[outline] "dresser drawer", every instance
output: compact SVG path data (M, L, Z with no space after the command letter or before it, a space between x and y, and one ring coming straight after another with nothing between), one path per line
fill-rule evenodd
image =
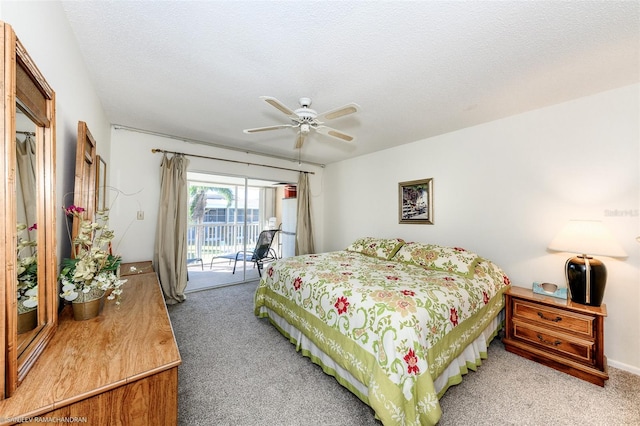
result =
M524 341L543 350L554 352L566 358L570 358L582 363L589 365L595 365L595 345L594 341L580 339L560 333L553 332L547 328L537 327L528 322L523 322L514 318L512 324L513 338L519 340Z
M519 299L513 299L513 318L528 320L539 325L544 328L554 327L561 330L570 331L575 335L580 335L589 339L594 339L594 317L577 313L546 306Z

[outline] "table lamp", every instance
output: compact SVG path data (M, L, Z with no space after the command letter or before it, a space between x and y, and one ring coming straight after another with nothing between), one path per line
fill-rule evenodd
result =
M614 238L601 221L585 220L571 220L555 237L548 246L550 250L574 253L579 255L568 259L565 265L565 275L572 302L593 306L601 306L604 295L607 272L604 264L591 256L598 255L612 257L627 257L626 253L622 247Z

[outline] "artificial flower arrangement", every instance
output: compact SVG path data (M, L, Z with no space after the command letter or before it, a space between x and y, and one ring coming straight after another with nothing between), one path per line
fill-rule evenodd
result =
M23 237L22 234L25 231L32 231L37 229L37 223L29 227L22 223L17 225L17 291L18 313L25 313L37 308L38 302L37 262L37 242Z
M122 286L126 281L119 278L118 270L121 262L121 257L110 254L109 245L114 237L114 232L108 228L108 216L106 211L96 212L97 222L92 222L84 219L82 214L86 209L73 205L64 209L67 216L79 218L79 227L78 234L72 242L72 258L63 260L59 277L62 287L60 296L66 300L76 303L89 301L102 297L106 292L108 300L115 300L119 305L122 292Z

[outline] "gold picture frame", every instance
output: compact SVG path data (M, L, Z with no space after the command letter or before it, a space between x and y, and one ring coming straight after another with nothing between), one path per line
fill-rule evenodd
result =
M433 224L433 178L409 181L399 183L399 223L404 224Z

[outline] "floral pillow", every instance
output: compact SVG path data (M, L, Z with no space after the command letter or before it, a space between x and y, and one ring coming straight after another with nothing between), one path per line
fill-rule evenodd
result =
M480 260L477 254L458 247L445 247L431 244L415 243L405 243L396 254L393 259L399 261L417 265L428 269L432 269L441 271L473 276L475 267Z
M353 242L346 250L348 251L357 252L368 256L375 257L386 260L390 260L404 244L404 240L397 238L391 239L387 239L368 237L363 237Z

